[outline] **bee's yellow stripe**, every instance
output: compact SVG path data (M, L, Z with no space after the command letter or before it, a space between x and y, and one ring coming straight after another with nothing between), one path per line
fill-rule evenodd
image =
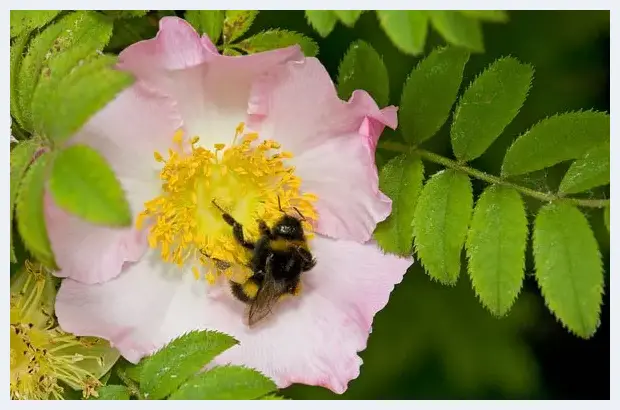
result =
M258 293L259 287L253 280L247 280L242 286L243 293L247 295L250 299L254 299Z
M277 239L275 240L271 240L269 244L270 248L276 251L285 251L291 247L295 246L307 249L307 245L305 241L297 240L292 241L284 239Z

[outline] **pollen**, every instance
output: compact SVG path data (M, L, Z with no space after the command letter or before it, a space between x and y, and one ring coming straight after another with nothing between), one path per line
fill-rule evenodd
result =
M189 267L194 277L214 284L219 275L224 275L227 279L242 283L252 274L248 270L235 268L247 266L251 254L233 237L233 229L223 218L222 209L242 225L245 240L255 242L259 237L258 220L265 221L270 227L286 214L303 216L302 224L309 240L312 236L312 227L317 218L314 206L317 198L314 194L301 191L301 179L295 175L295 169L285 162L293 156L290 152L280 151L281 145L276 141L262 140L256 132L246 132L243 122L237 126L231 143L216 143L209 146L201 145L198 137L188 138L183 146L183 131L177 131L173 138L173 148L169 149L166 158L159 151L153 154L156 161L163 164L159 175L162 183L160 195L145 203L143 212L138 215L136 222L138 228L148 227L148 242L150 247L158 249L162 259L166 262Z
M10 399L34 400L62 399L63 388L58 381L80 388L85 396L94 393L94 387L99 385L97 378L85 369L92 366L89 361L100 362L101 358L97 356L77 355L74 348L81 346L86 347L87 340L63 332L55 326L55 321L51 312L46 311L45 297L53 290L53 285L41 266L26 262L26 270L20 274L22 283L17 292L11 293L10 306Z

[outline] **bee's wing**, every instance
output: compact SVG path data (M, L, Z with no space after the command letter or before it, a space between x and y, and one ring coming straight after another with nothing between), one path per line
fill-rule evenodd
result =
M285 286L276 281L268 275L266 275L265 279L256 296L250 306L248 318L250 327L251 326L268 316L272 311L273 306L277 303L279 299L285 291Z

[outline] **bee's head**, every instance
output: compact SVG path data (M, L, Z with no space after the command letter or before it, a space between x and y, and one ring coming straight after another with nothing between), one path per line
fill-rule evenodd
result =
M277 236L289 240L303 240L304 236L304 231L300 220L292 216L285 214L276 224L273 228L273 233Z

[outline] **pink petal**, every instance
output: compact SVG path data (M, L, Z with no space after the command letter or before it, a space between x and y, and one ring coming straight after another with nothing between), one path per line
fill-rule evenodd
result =
M139 259L146 249L147 245L145 235L132 228L119 229L93 225L79 218L64 211L55 204L50 194L46 192L44 199L44 209L47 230L56 262L60 269L53 274L59 277L67 277L76 279L86 283L96 283L103 282L118 275L125 261L135 261Z
M144 40L129 47L119 55L119 68L132 72L148 87L173 99L184 120L186 129L191 136L199 136L210 145L216 142L226 142L233 138L236 126L245 119L250 86L257 77L274 66L290 60L298 60L303 58L300 48L296 46L240 57L232 57L219 55L216 48L206 36L200 37L188 23L176 17L165 17L160 22L160 30L154 39Z
M310 149L291 159L290 163L295 167L296 173L302 180L301 190L317 194L319 199L315 205L319 218L314 230L327 236L364 242L369 239L377 223L385 219L391 212L391 200L378 189L378 176L374 158L374 150L370 151L364 137L358 134L351 134L328 140L322 144Z
M274 310L274 315L256 328L250 329L243 324L244 305L231 297L226 288L208 289L189 274L181 277L149 259L132 266L116 279L101 285L86 285L70 280L64 280L57 298L56 310L62 329L80 335L94 335L111 340L126 358L134 362L183 333L197 328L217 330L233 336L241 342L215 359L214 364L239 364L256 368L274 379L281 388L297 383L323 386L341 394L346 390L349 381L359 376L361 360L356 353L365 349L374 315L385 306L393 287L400 282L412 260L384 254L373 243L361 244L349 241L338 241L318 236L311 244L318 261L317 267L303 276L302 296L282 301Z
M92 117L84 127L70 140L70 144L87 144L104 156L114 171L124 189L134 217L144 209L144 203L158 195L161 187L161 182L158 177L158 164L153 157L154 150L165 152L171 143L173 133L182 123L167 98L154 95L137 84L124 91L114 100ZM88 283L102 282L118 275L124 262L137 260L146 249L144 234L136 231L134 227L117 229L91 224L58 208L49 195L45 201L45 213L48 232L57 263L60 269L56 274L61 277L68 277Z
M348 103L339 99L334 86L326 70L317 59L309 58L302 62L291 62L267 74L255 85L250 102L250 126L260 131L262 138L275 140L282 144L282 149L293 152L295 156L291 162L302 180L302 189L318 196L317 210L319 214L319 224L315 228L319 233L332 237L357 241L362 243L369 240L377 223L385 219L391 211L391 200L378 190L378 175L375 164L375 151L378 138L386 125L395 128L397 124L396 107L390 107L380 110L369 94L363 91L355 91Z

